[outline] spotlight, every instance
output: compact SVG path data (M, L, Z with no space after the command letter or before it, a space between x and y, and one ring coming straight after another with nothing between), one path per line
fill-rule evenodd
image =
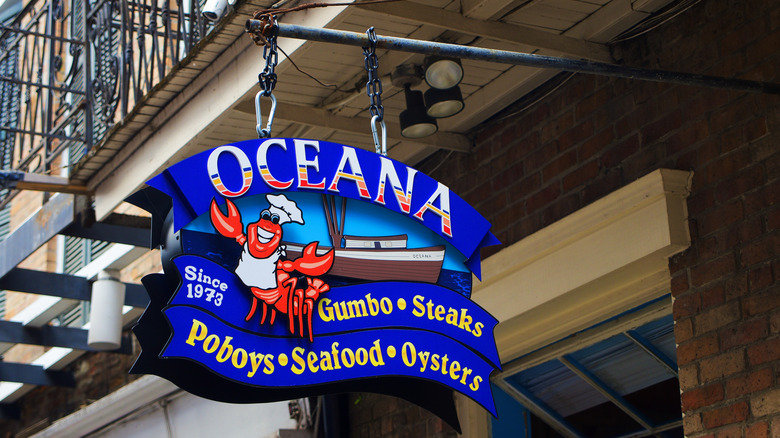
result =
M424 77L427 84L433 88L442 89L448 89L457 85L462 81L464 73L460 59L436 56L430 56L425 59L425 70Z
M407 109L401 112L400 119L401 135L407 138L422 138L434 134L438 129L436 120L428 115L424 105L422 92L412 90L408 84L404 86Z
M391 75L392 84L398 87L403 87L406 101L406 110L402 111L399 117L400 119L401 135L407 138L419 138L431 135L438 130L436 120L426 114L422 92L410 90L412 86L419 84L422 80L423 71L421 65L411 64L404 64L396 67Z
M452 116L462 111L465 106L460 88L455 86L448 89L429 88L424 94L425 105L427 109L427 114L432 117L437 118L443 118Z

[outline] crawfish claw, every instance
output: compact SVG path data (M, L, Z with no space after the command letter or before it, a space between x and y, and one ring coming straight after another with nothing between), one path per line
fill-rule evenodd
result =
M226 199L226 203L228 214L227 216L223 215L214 198L213 197L210 208L210 213L211 221L216 230L223 236L236 239L243 235L243 225L241 221L240 213L234 203L233 203L228 199Z
M292 262L294 270L298 271L305 275L314 277L322 275L328 272L332 266L334 258L334 250L332 249L322 255L318 256L316 253L318 245L316 241L308 244L304 249L301 256Z

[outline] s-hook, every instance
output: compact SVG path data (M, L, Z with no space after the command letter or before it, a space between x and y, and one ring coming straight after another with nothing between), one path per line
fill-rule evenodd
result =
M277 78L275 70L278 61L277 40L278 27L274 16L270 18L268 28L269 35L265 39L263 54L266 64L264 70L259 74L258 78L261 89L256 95L255 99L256 115L257 124L256 128L259 138L269 138L271 135L271 131L277 103L276 98L273 93ZM268 96L271 101L271 107L268 118L266 127L262 129L261 96Z
M276 98L271 92L267 93L264 91L259 91L256 95L255 99L256 115L256 122L257 120L256 128L259 138L270 138L273 121L275 114L277 102ZM262 128L261 98L261 97L265 95L269 96L271 103L271 107L268 118L266 127Z

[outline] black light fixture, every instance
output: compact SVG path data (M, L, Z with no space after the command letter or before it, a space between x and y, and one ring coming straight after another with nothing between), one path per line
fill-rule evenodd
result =
M400 121L401 135L407 138L422 138L433 134L439 129L436 120L427 114L423 99L423 92L416 90L411 90L410 84L406 84L404 87L407 109L400 113Z
M464 72L460 58L455 58L436 56L430 56L425 58L424 65L424 77L427 84L433 88L442 89L448 89L456 86L462 81Z
M436 120L427 114L425 106L422 91L412 90L411 87L419 84L422 80L423 71L421 65L411 64L404 64L396 67L391 75L391 80L394 86L403 87L406 103L406 108L399 116L400 120L401 136L408 138L422 138L433 134L439 129Z
M443 118L452 116L462 111L465 106L460 88L456 86L446 89L429 88L424 95L425 105L427 109L427 114L432 117L437 118Z

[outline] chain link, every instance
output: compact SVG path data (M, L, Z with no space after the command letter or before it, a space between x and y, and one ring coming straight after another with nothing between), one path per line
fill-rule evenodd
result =
M277 79L275 68L278 62L278 52L277 41L278 27L275 23L275 17L272 17L268 23L270 35L264 38L265 42L263 53L263 57L266 62L264 70L259 74L258 78L261 91L257 93L255 100L257 125L256 128L259 138L270 138L272 126L275 114L277 101L273 93ZM271 108L268 116L266 128L262 128L262 115L260 99L265 96L271 99Z
M366 87L367 93L370 100L370 106L369 110L372 117L377 116L379 121L383 121L384 109L381 102L382 84L377 71L378 67L378 59L375 52L377 41L377 37L374 28L372 27L367 30L369 45L363 48L365 66L368 76Z
M376 55L377 36L373 27L367 29L368 42L368 46L363 48L365 67L368 75L366 87L366 91L370 101L369 111L371 115L371 127L376 153L385 156L387 155L386 142L386 127L383 119L384 115L384 109L381 101L382 87L382 83L378 74L378 59ZM381 134L377 131L381 127Z
M278 62L278 54L277 41L278 27L274 25L271 31L271 35L266 38L267 45L266 43L263 50L263 58L265 59L266 63L264 70L258 76L259 83L264 95L269 95L272 93L277 81L277 76L275 72L275 68Z

